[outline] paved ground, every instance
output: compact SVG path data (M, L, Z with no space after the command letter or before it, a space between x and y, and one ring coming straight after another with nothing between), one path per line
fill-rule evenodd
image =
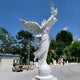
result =
M52 68L52 72L53 70L52 74L57 77L58 77L58 80L80 80L80 64L75 64L73 65L61 66L62 67Z
M52 75L53 75L59 79L57 80L80 80L80 64L74 64L72 65L62 66L52 67ZM33 77L38 74L38 70L36 69L29 71L25 70L22 72L13 72L12 73L11 68L0 68L0 80L32 80Z

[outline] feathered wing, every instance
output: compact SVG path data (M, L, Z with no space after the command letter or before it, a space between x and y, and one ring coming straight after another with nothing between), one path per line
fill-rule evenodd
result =
M42 29L40 27L38 23L29 21L30 22L26 21L20 19L21 24L23 25L25 29L26 29L35 36L37 37L41 37L42 33Z

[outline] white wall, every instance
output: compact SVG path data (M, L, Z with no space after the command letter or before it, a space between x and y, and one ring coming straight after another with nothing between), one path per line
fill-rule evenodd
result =
M13 65L13 59L2 59L1 62L1 67L12 67Z
M16 59L20 59L20 57L8 57L4 56L6 57L1 57L0 67L12 67L13 65L13 60Z

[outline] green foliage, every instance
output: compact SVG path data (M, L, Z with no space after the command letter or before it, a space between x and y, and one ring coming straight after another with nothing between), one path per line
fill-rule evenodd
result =
M72 54L71 55L78 57L80 57L80 41L75 41L72 45L71 50Z
M0 28L0 34L5 34L9 35L8 31L5 29L1 27Z
M47 59L47 63L50 64L50 62L54 62L51 60L55 59L54 60L58 61L58 57L59 58L57 54L56 54L54 50L49 50L48 53Z
M0 28L0 41L3 42L6 40L6 36L9 36L9 34L7 30L1 27Z
M26 59L28 58L28 53L30 53L30 58L31 56L30 60L33 61L34 59L33 51L34 52L35 51L35 47L31 45L33 44L31 43L34 39L34 36L30 33L27 31L21 30L21 31L17 33L16 37L18 42L18 45L20 45L20 51L21 49L20 54L23 58L24 56L23 62L26 63ZM27 54L26 55L26 53L27 53Z
M80 57L78 57L78 61L80 64Z
M52 56L48 55L47 58L47 62L49 65L51 61L52 63Z
M72 36L71 32L63 30L59 32L56 36L56 41L59 42L63 42L67 45L71 44L73 40L73 36Z
M72 53L71 52L72 44L70 45L65 47L63 51L66 55L70 57Z
M56 40L55 48L57 55L61 56L62 54L63 56L63 50L65 47L65 46L64 42L57 42Z
M9 32L5 29L1 27L0 28L0 48L3 50L0 52L11 53L12 52L11 48L14 43L15 45L16 41L13 36L10 36Z
M64 54L63 51L65 47L71 44L73 40L73 36L72 36L71 32L63 30L59 32L56 36L56 46L55 44L56 48L55 47L56 51L56 52L59 56Z
M55 43L53 38L50 43L49 50L51 50L55 48Z
M66 57L73 57L73 55L76 59L76 57L80 57L80 41L76 41L71 44L72 45L66 46L64 49L64 53L68 56ZM71 58L71 61L76 61L72 58Z
M32 39L33 40L34 39L33 35L27 31L21 30L21 31L17 33L16 37L19 45L21 46L24 51L23 51L25 54L26 48L27 48L32 44L30 43Z
M23 40L27 39L25 40L27 41L35 39L34 38L32 34L27 31L21 30L21 31L17 33L16 37L18 40L22 40L22 44L23 43L25 42Z
M53 59L57 61L58 61L59 58L57 54L55 53L53 53L52 56Z

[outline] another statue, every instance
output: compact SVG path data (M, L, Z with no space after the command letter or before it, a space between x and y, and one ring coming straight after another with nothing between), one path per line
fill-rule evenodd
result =
M46 60L48 52L50 42L49 37L49 31L53 25L57 20L55 17L57 14L57 9L55 10L52 6L51 8L52 12L51 10L52 15L50 16L48 20L43 20L41 25L41 27L38 23L29 21L29 23L27 20L27 22L23 20L20 20L20 21L25 28L31 33L35 36L37 37L41 37L40 45L39 49L35 52L34 51L35 58L34 59L35 61L37 57L39 60L39 66L40 64L39 73L40 76L45 76L49 75L51 71L48 65L47 64Z

